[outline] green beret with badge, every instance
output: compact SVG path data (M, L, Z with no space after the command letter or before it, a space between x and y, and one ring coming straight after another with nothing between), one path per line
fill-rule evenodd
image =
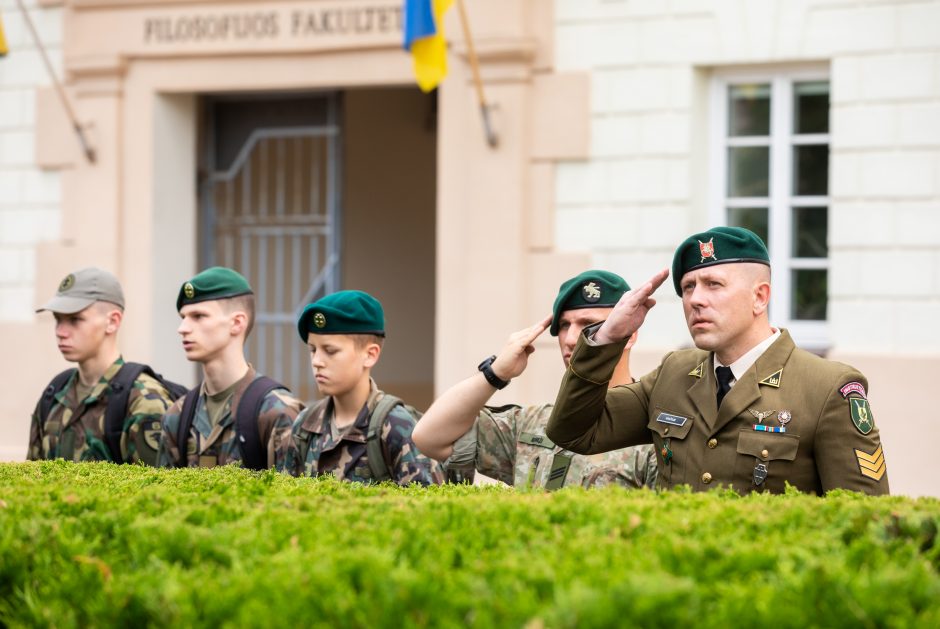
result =
M676 250L672 266L672 278L677 295L681 295L681 278L687 273L697 269L720 264L749 262L770 265L769 256L766 246L759 236L746 228L721 226L701 233L695 234L686 239Z
M558 335L561 313L570 310L588 308L606 308L613 307L630 288L627 282L617 274L602 270L588 270L566 281L561 285L552 310L553 315L550 327L550 333L553 337Z
M176 304L178 312L183 306L206 301L224 299L253 294L252 288L245 277L230 268L222 267L211 267L201 272L183 284L180 289Z
M306 306L298 319L298 332L303 342L307 343L308 333L323 334L368 334L385 337L385 326L384 313L381 303L369 294L359 290L344 290L326 296L317 301Z

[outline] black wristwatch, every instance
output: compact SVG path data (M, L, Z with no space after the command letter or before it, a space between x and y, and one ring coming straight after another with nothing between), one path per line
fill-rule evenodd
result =
M491 366L497 356L493 355L481 361L477 369L482 372L485 378L489 384L498 390L505 388L509 383L509 382L498 377L493 371Z

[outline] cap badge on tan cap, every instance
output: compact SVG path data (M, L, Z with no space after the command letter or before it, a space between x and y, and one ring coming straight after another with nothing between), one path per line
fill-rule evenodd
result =
M186 282L183 289L186 298L191 299L195 296L195 289L192 283Z
M324 328L327 322L324 314L319 312L314 314L313 321L315 327L320 328Z
M718 260L715 254L715 247L713 243L713 237L706 244L699 240L699 248L701 256L701 262L705 262L705 260L710 258L714 260Z
M601 297L601 290L599 285L593 281L591 281L582 286L582 293L584 300L590 303L595 303L599 301Z
M74 286L75 282L75 278L74 274L69 274L62 280L59 286L59 292L64 292L68 290Z

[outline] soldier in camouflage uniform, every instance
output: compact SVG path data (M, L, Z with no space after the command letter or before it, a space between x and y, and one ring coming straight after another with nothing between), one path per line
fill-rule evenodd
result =
M558 336L563 362L567 364L581 329L586 325L603 319L629 287L622 277L606 271L590 270L564 282L554 303L552 316L512 335L499 356L492 356L481 363L476 374L454 386L437 399L415 428L414 439L421 451L443 462L448 473L469 468L513 486L552 489L571 485L588 487L615 484L632 488L655 487L657 471L655 453L651 446L628 448L591 456L578 455L553 444L544 433L553 405L487 407L485 403L495 392L524 371L534 340L550 326L552 336ZM635 339L624 349L610 386L630 383L629 354Z
M401 404L394 405L384 418L378 416L374 423L381 422L381 429L371 436L379 441L371 445L378 458L370 460L370 425L386 394L379 389L369 374L379 358L385 335L384 314L381 304L368 293L346 290L329 295L305 308L298 321L298 333L311 350L311 365L318 388L324 398L304 411L294 423L293 435L294 447L288 455L284 470L296 476L331 474L342 480L369 483L389 479L401 485L416 483L423 485L440 484L445 479L441 467L418 451L410 437L416 421L409 408Z
M243 460L236 423L239 403L250 383L261 376L244 358L244 345L254 321L254 295L246 279L230 268L213 267L202 272L181 286L176 305L182 320L178 329L187 358L202 365L204 379L195 403L193 419L185 444L185 461L181 461L181 445L178 438L184 399L177 400L164 416L159 465L166 467L210 467L232 463L241 465ZM285 389L275 389L264 396L257 419L259 436L268 468L283 466L291 447L290 428L304 405Z
M36 312L49 311L55 315L58 348L66 360L77 364L77 368L62 388L55 392L45 422L41 418L41 398L32 416L27 459L34 460L61 458L74 461L114 461L105 439L105 411L112 392L111 381L124 363L117 346L117 337L123 317L124 299L120 284L112 274L97 268L86 268L70 274L63 279L54 298ZM155 464L160 432L160 419L172 400L162 383L143 372L134 382L130 393L120 441L122 461Z

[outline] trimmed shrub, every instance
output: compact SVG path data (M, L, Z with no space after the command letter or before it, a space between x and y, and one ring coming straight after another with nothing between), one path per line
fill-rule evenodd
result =
M837 490L823 499L799 494L739 496L726 490L706 493L568 489L553 493L467 486L404 488L341 483L332 478L296 479L270 472L254 473L235 468L175 470L59 462L0 464L0 624L11 626L364 626L373 627L474 626L547 627L672 626L940 626L940 500L897 497L874 498Z

